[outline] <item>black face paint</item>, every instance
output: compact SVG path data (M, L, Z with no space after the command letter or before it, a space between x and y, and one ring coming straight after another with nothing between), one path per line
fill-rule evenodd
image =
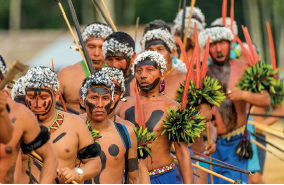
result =
M152 90L157 86L160 81L160 77L159 77L155 79L154 82L146 86L141 86L139 82L138 84L140 89L144 92L148 92Z
M45 107L46 106L46 102L45 100L43 106Z
M137 67L146 66L152 66L156 68L157 70L158 68L158 66L156 62L151 60L152 59L148 59L138 62L135 66L135 70Z
M92 117L92 113L95 108L96 108L95 104L91 103L87 100L86 99L86 104L89 108L89 112Z
M145 46L146 49L150 47L150 46L159 45L163 45L170 54L171 52L171 51L164 41L160 40L151 40L147 42Z
M119 147L115 144L114 144L110 145L110 147L108 149L109 154L114 157L116 157L119 153Z
M37 115L35 116L39 119L37 120L41 120L40 117L40 116L44 116L48 114L50 111L52 107L53 103L53 98L54 100L52 92L48 89L41 89L29 88L28 87L27 92L31 91L34 92L34 96L41 95L42 92L46 92L50 94L51 100L49 100L49 102L46 108L44 109L48 111L47 112L43 114L39 115ZM30 109L31 109L31 101L26 100L28 101L28 104L27 104ZM38 97L36 101L36 106L38 106Z
M91 89L91 92L96 93L99 95L111 94L109 93L111 92L107 89L103 87L95 87Z
M119 52L115 53L110 51L108 51L106 55L106 58L111 57L123 57L126 61L127 65L126 63L126 67L125 69L121 68L119 68L123 71L124 77L126 77L128 69L130 68L130 62L131 58L129 58L123 53Z
M110 103L109 103L103 108L107 111L107 115L109 115L112 102L111 100Z

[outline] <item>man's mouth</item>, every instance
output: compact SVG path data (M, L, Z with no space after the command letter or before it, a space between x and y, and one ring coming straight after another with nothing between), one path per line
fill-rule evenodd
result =
M44 114L46 112L40 111L33 111L34 114L39 115Z
M142 86L146 86L150 84L146 82L145 82L141 82L140 85Z
M217 54L217 58L220 59L224 57L222 53L222 52L218 53Z
M91 61L95 64L98 64L102 61L98 60L93 60Z

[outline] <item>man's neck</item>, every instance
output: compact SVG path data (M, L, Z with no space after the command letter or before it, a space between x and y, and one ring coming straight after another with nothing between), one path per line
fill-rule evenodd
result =
M111 124L111 120L110 122L107 116L104 120L100 121L96 121L90 117L88 116L87 115L87 120L90 120L90 125L88 125L92 128L90 129L94 129L98 131L102 131L110 127L108 126Z
M114 119L114 111L113 111L108 115L108 119L112 121L116 121Z
M49 114L49 115L46 119L42 120L40 120L38 119L39 124L43 126L48 127L55 121L57 114L56 110L54 109L52 109L50 113Z
M189 60L190 61L193 54L193 48L189 49L186 53L187 53L187 56Z
M156 87L156 88L148 92L141 91L141 95L145 97L145 98L149 98L160 94L159 90L160 89Z

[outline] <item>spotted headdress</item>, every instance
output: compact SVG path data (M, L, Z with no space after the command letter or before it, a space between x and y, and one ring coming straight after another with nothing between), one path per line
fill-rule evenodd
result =
M194 36L194 28L195 22L197 27L197 32L199 33L203 31L204 31L204 27L203 26L199 21L195 19L191 19L190 26L188 32L187 38L190 38L193 34ZM180 24L176 24L174 27L175 30L181 31L182 27ZM186 18L185 21L186 24L188 22L188 18ZM186 29L186 25L184 28L184 33Z
M164 71L167 71L166 62L163 56L155 51L145 51L143 52L137 56L137 57L134 62L132 69L133 74L135 74L135 71L136 65L140 62L144 61L146 59L150 59L152 61L156 62L157 64L160 68L160 71L162 75Z
M211 26L222 25L223 25L222 20L223 22L223 18L221 17L217 19L211 23ZM238 35L238 29L236 21L234 19L233 24L233 33L236 35ZM226 17L226 28L230 29L231 22L231 18L230 17Z
M170 50L174 49L175 47L175 46L174 42L173 37L168 30L160 28L159 29L155 29L153 30L147 31L143 38L142 43L142 50L145 51L147 42L154 40L162 40Z
M24 85L23 85L25 90L28 88L40 88L47 87L51 89L55 94L59 89L59 81L56 74L49 68L40 66L41 67L35 67L30 69L25 76Z
M112 38L111 39L104 42L103 45L102 49L103 51L104 56L106 59L106 55L108 51L110 51L114 53L122 53L130 59L132 56L134 51L132 47L130 47L128 43L122 43Z
M113 66L108 66L104 67L98 70L104 71L102 72L106 73L109 76L110 80L113 80L119 83L121 91L121 95L125 90L125 87L124 78L122 70L119 69Z
M198 7L193 7L192 19L190 20L196 20L200 23L203 28L205 28L206 25L205 21L205 17L204 15ZM182 10L180 11L179 11L174 21L175 25L174 26L175 31L178 28L180 28L179 31L181 31L181 26L183 21L182 18L183 20L183 10ZM186 7L185 19L185 23L187 23L189 18L190 12L191 7Z
M26 95L25 89L24 86L25 80L25 76L23 76L17 80L13 86L12 91L12 100L16 100L14 99L18 96L22 96Z
M82 35L84 42L91 38L99 38L106 39L106 37L112 33L113 33L112 29L107 25L100 23L94 23L89 25L85 28L84 29Z
M105 86L110 89L111 93L111 97L113 102L114 89L115 85L111 80L110 78L105 72L101 71L97 71L95 74L90 76L85 79L80 90L80 95L83 99L83 104L85 100L89 89L94 86L98 85L102 85Z
M230 41L234 39L234 35L232 34L231 30L225 27L210 27L212 28L207 28L199 34L198 38L200 47L203 48L205 48L208 36L209 38L210 36L210 43L218 42L224 40Z
M5 75L7 71L5 62L1 55L0 56L0 79L2 79Z

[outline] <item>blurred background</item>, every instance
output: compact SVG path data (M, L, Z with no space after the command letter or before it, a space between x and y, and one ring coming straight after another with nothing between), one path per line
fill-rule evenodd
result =
M51 67L51 60L52 58L57 72L64 66L73 64L81 60L81 55L76 51L70 49L70 47L75 45L58 5L54 0L0 0L0 52L9 67L16 58L21 62L28 64L32 67L41 65ZM265 21L269 21L272 31L276 53L277 67L284 67L284 0L235 0L234 16L238 26L240 40L244 41L241 25L248 27L252 40L258 47L260 51L260 59L269 63L271 62L267 31ZM141 51L139 43L142 37L145 24L156 19L162 19L173 27L173 21L182 3L182 0L104 0L105 3L119 31L123 31L129 33L134 39L135 35L135 26L137 17L140 17L139 26L137 30L136 49L137 52ZM72 0L82 30L87 25L95 21L101 21L91 0ZM284 183L284 177L283 173L284 167L283 162L268 153L264 173L264 180L268 183ZM196 0L196 6L200 8L205 15L205 19L208 26L217 18L221 17L222 0ZM60 1L72 26L73 25L68 6L66 0ZM279 139L270 137L268 140L274 139L278 141L280 147L284 145L284 141ZM283 153L269 147L267 147L280 156L284 157ZM227 16L230 16L230 0L228 0ZM284 129L280 122L273 126ZM284 77L283 71L280 71L280 78ZM190 6L190 0L187 0L187 6Z

